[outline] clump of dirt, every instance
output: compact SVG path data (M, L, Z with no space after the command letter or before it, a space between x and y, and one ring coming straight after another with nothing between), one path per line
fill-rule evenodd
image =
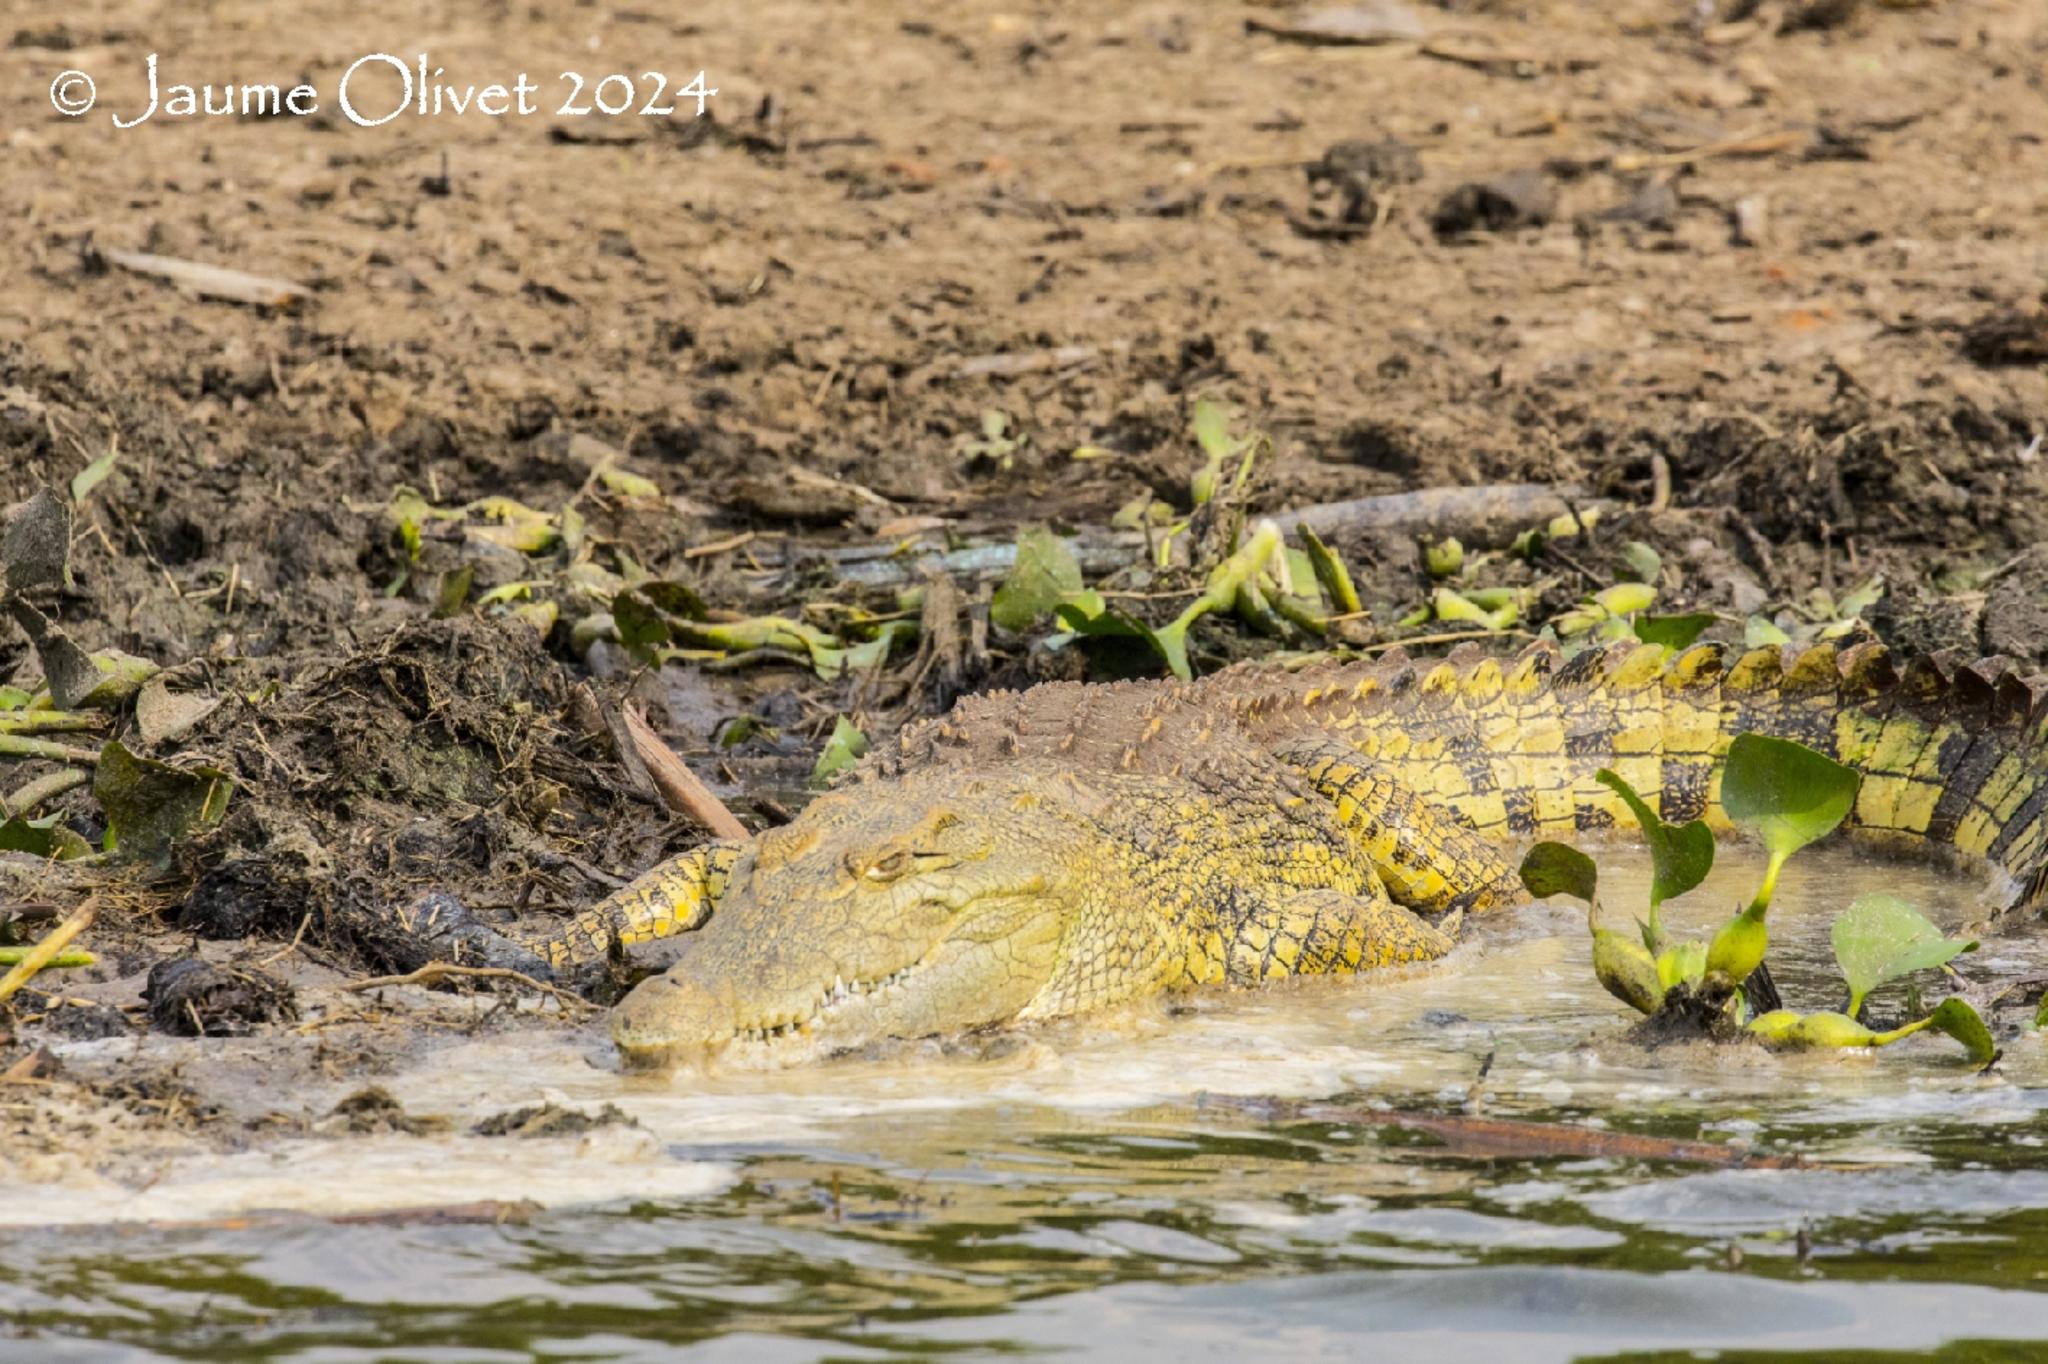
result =
M257 970L225 968L190 957L161 962L150 972L143 996L152 1025L161 1032L188 1037L245 1035L261 1024L296 1020L298 1011L292 990L282 982Z
M416 1136L429 1135L445 1131L451 1126L447 1119L435 1116L411 1116L392 1095L381 1087L369 1086L350 1094L338 1102L328 1115L313 1126L315 1132L331 1135L357 1135L395 1133Z
M131 1026L125 1014L109 1005L24 989L11 1002L14 1013L38 1018L38 1025L47 1036L74 1041L95 1041L129 1034Z
M526 1138L571 1136L610 1126L638 1126L638 1121L609 1102L593 1112L546 1102L512 1109L486 1116L472 1128L473 1134L481 1136L508 1136Z

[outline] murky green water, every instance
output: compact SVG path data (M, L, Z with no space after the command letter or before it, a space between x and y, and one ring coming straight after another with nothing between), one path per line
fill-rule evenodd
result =
M1067 1353L1149 1358L1373 1357L1500 1361L1601 1358L1863 1359L1873 1351L1930 1352L1956 1360L2042 1358L2048 1315L2048 1046L2023 1037L1991 1077L1968 1076L1945 1039L1915 1039L1880 1056L1787 1057L1707 1047L1647 1054L1613 1043L1627 1017L1591 983L1582 921L1562 908L1528 910L1439 969L1401 979L1202 998L1189 1013L1047 1032L997 1056L924 1055L782 1072L620 1078L594 1043L511 1037L468 1044L389 1084L410 1109L467 1118L536 1097L621 1105L642 1124L571 1139L386 1138L179 1164L149 1189L0 1190L0 1220L25 1224L0 1234L0 1356L112 1359L145 1350L187 1359L635 1359L698 1355L751 1360ZM1355 1100L1548 1118L1805 1152L1834 1168L1745 1172L1610 1160L1463 1158L1403 1131L1322 1120L1271 1121L1202 1100L1204 1092ZM1929 868L1863 862L1837 850L1794 865L1772 914L1780 980L1792 1002L1823 1008L1829 910L1873 885L1903 892L1951 924L1982 912L1976 888ZM86 1225L114 1217L176 1220L291 1202L334 1208L533 1196L554 1206L522 1226L337 1226L311 1220L232 1231ZM1681 927L1707 925L1749 887L1755 863L1724 851L1724 870L1676 911ZM1972 975L2011 975L2048 961L2048 940L2029 930L1963 960Z

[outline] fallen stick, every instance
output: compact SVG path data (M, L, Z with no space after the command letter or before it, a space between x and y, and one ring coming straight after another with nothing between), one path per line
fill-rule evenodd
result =
M290 308L310 297L310 290L290 281L159 255L103 249L99 253L110 262L125 269L164 280L193 295L255 305Z
M554 998L562 1007L596 1008L592 1004L524 973L509 968L466 966L443 962L431 962L413 971L402 975L376 977L349 983L342 988L351 993L363 993L379 989L413 984L430 985L448 977L509 980L526 986Z
M0 1002L7 1000L41 970L59 955L71 940L91 924L99 906L96 897L89 898L66 920L42 939L26 956L0 979Z
M1623 173L1680 166L1699 160L1725 156L1760 156L1802 147L1812 139L1809 134L1794 129L1770 133L1733 137L1703 144L1686 150L1663 153L1621 153L1610 158L1610 169Z
M746 828L658 736L635 707L621 707L625 731L638 758L647 771L666 806L693 819L722 839L744 840L750 836Z
M1759 1169L1805 1168L1808 1163L1798 1156L1761 1155L1738 1146L1611 1131L1575 1124L1449 1114L1428 1114L1362 1106L1294 1103L1251 1096L1204 1095L1200 1103L1278 1120L1331 1122L1400 1128L1434 1136L1454 1153L1498 1157L1625 1159Z
M1522 484L1430 489L1314 505L1270 517L1284 533L1303 525L1322 537L1372 531L1400 531L1418 535L1471 534L1496 525L1532 526L1582 508L1583 490L1576 485ZM990 544L948 551L929 541L908 545L869 545L827 550L786 542L770 566L782 569L767 586L787 586L797 563L824 558L840 581L863 586L888 586L913 581L928 573L947 573L957 578L999 578L1015 566L1015 544ZM1097 575L1128 566L1147 543L1143 532L1115 532L1089 528L1068 541L1084 574Z

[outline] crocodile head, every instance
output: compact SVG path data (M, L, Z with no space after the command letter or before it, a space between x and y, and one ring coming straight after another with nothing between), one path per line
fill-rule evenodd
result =
M788 826L763 834L739 860L707 923L689 937L675 966L637 986L613 1012L612 1033L628 1065L661 1064L731 1047L831 1052L884 1039L959 1032L1019 1017L1055 976L1069 916L1090 899L1083 888L1090 845L1080 825L1087 792L1024 778L974 778L941 773L906 780L864 783L818 799Z

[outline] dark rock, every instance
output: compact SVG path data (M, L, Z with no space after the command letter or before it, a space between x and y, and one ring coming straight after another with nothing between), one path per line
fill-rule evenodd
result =
M1541 170L1526 169L1459 186L1443 198L1432 216L1432 228L1439 237L1454 237L1478 230L1499 231L1548 223L1556 208L1555 186Z

